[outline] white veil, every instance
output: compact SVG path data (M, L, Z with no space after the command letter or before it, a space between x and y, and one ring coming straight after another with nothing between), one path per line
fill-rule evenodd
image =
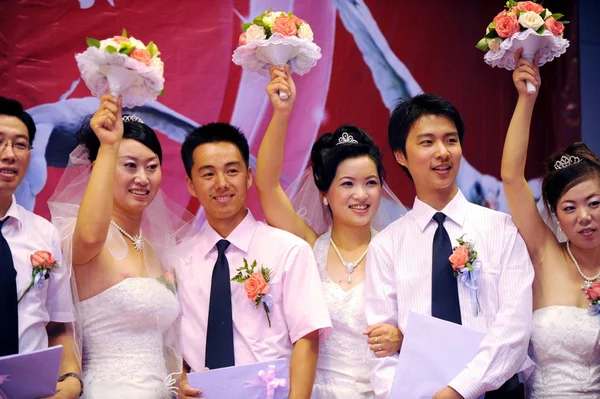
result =
M559 242L562 243L567 241L567 238L560 228L558 221L555 214L549 213L545 205L543 197L538 200L537 205L538 210L542 218L548 227L556 237Z
M164 282L165 277L175 276L174 271L181 259L177 254L177 244L191 233L194 216L182 207L170 200L159 190L155 198L143 213L141 228L145 241L151 247L145 246L143 251L148 277L154 277ZM72 237L80 204L91 174L91 164L88 158L88 150L80 144L70 155L69 163L48 203L53 223L59 231L63 247L63 258L65 263L72 267ZM176 320L168 329L157 320L157 326L163 334L163 349L168 373L165 383L167 389L174 393L178 385L177 381L182 369L182 359L179 338L180 313L171 316ZM127 254L128 248L127 243L118 230L111 226L108 233L105 245L115 259L123 259ZM81 362L83 338L81 311L76 281L72 277L71 282L76 313L75 336ZM172 289L174 296L177 289ZM166 285L170 289L175 287Z
M308 167L302 175L287 188L286 192L293 206L297 213L315 232L319 236L327 231L332 222L330 211L322 202L320 193L314 181L313 172L312 167ZM391 190L388 185L384 182L382 189L381 203L378 210L371 223L372 228L378 231L382 230L394 221L405 214L408 211Z

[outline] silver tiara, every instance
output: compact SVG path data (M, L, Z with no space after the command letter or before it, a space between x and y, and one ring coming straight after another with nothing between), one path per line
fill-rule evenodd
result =
M358 144L358 141L354 139L352 135L351 135L346 132L345 131L339 139L336 145L343 144L347 144L349 143L354 144Z
M563 169L571 165L573 165L578 163L582 160L578 157L574 156L568 156L564 155L559 159L561 160L556 161L554 165L555 170L558 170Z
M123 122L136 122L144 124L144 122L142 119L135 115L126 115L122 117Z

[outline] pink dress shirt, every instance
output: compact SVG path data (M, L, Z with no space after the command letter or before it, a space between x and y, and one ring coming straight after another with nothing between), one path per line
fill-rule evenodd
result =
M472 241L482 263L479 278L478 298L482 311L477 317L473 315L469 288L457 281L462 321L463 326L487 333L477 354L461 373L447 384L467 399L476 398L485 392L497 389L517 372L523 372L526 377L535 366L526 354L532 327L532 292L533 268L525 245L509 215L491 210L468 202L460 190L442 211L447 217L444 223L453 247L458 245L456 239L464 235L465 240ZM437 225L431 218L437 211L417 198L411 211L378 234L372 241L367 255L365 289L366 317L369 325L382 322L397 325L404 331L410 311L431 315L431 302L432 244ZM375 358L371 353L371 381L378 398L388 398L397 365L397 355L384 358Z
M256 308L255 303L248 299L243 284L231 281L232 308L235 364L240 365L292 356L293 342L318 329L321 341L331 333L332 326L312 248L303 240L287 232L256 221L249 210L247 216L226 239L231 243L226 252L232 278L237 274L236 269L243 265L243 257L251 264L256 259L258 268L261 264L272 271L269 292L273 297L274 304L270 310L271 328L268 323L263 307ZM181 245L182 264L177 266L178 291L182 308L182 351L184 358L193 371L203 370L205 362L205 348L212 273L217 257L216 243L223 238L207 223L205 230Z

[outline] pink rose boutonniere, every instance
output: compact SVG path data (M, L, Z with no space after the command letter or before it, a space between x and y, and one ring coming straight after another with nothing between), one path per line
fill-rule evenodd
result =
M51 253L47 251L40 250L33 253L30 257L32 268L32 275L31 282L23 292L18 299L19 303L26 293L35 285L40 288L42 287L44 281L50 277L50 273L59 267L58 262L55 261Z
M584 291L591 302L590 305L590 314L600 314L600 282L596 282Z
M456 240L459 245L453 248L453 253L449 258L454 272L454 276L459 278L462 283L471 290L471 296L473 311L473 315L476 316L481 313L481 308L479 303L477 294L478 288L478 275L482 265L482 263L478 258L477 252L474 248L474 244L471 242L463 240L464 235Z
M271 328L271 323L269 313L273 303L272 297L269 293L269 285L271 274L271 270L261 265L258 271L254 271L258 264L255 259L249 267L248 262L245 258L243 259L244 265L237 269L238 273L230 280L239 283L243 283L248 299L255 303L257 309L262 304L265 311L269 326Z

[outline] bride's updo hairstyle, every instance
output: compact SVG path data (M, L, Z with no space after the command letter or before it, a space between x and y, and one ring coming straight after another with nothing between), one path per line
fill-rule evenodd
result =
M565 193L575 186L589 179L600 179L600 159L584 143L576 142L565 149L552 155L547 165L547 171L542 183L542 193L546 210L550 213L556 213L556 208L559 200Z
M351 125L343 125L334 132L322 135L314 144L311 151L311 161L314 179L316 185L319 190L324 193L328 191L334 179L339 164L345 160L363 156L367 156L372 159L376 166L380 181L383 185L384 171L380 151L371 138L366 132L355 126Z
M144 145L157 155L162 165L162 149L158 138L153 129L144 123L138 118L133 115L123 115L124 129L123 139L132 139L137 141ZM100 141L93 131L90 125L90 121L92 116L88 116L82 124L77 134L77 142L88 149L90 162L95 162L100 145Z

